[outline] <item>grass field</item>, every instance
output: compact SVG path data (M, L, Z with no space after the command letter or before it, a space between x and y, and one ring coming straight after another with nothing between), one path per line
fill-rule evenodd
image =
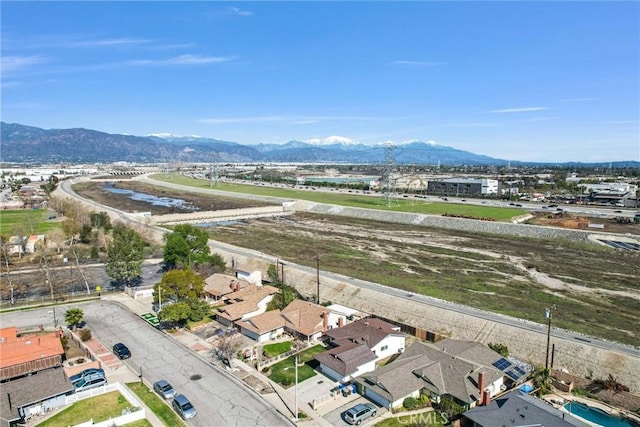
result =
M0 210L0 235L18 235L43 234L50 230L61 227L58 220L48 220L50 211L43 209L21 209L19 210Z
M88 421L92 419L95 424L121 415L123 410L130 407L129 402L117 391L112 392L89 398L79 401L52 417L39 424L38 427L52 427L76 425Z
M274 364L270 368L271 372L269 378L273 381L285 387L289 387L295 383L295 355ZM317 374L314 369L317 364L313 358L313 356L326 350L323 346L317 345L307 349L299 354L298 379L299 383Z
M263 346L263 351L266 358L271 358L284 353L291 349L291 341L285 341L285 342L270 344Z
M214 188L215 190L246 194L303 200L320 203L362 208L379 209L391 211L441 215L446 214L467 216L477 218L490 218L496 221L510 221L513 217L525 214L524 210L517 208L512 208L475 205L460 203L449 203L427 200L406 199L401 198L387 207L381 197L352 194L341 194L332 192L300 190L249 185L222 183L218 183ZM209 181L176 175L165 176L160 174L151 175L151 179L177 184L209 189Z
M165 404L163 400L144 384L139 382L134 382L126 384L144 403L166 426L173 427L173 426L182 427L185 425L175 412L166 404Z

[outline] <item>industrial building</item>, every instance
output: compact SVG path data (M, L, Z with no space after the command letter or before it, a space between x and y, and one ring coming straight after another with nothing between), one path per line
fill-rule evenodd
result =
M465 178L449 178L440 180L429 180L427 188L428 194L452 196L464 197L465 196L476 196L495 195L499 193L500 187L498 180L482 178L483 179Z

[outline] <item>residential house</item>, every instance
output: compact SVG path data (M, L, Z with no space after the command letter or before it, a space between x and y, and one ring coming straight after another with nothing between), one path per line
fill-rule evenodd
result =
M237 321L236 326L240 327L240 332L259 343L263 343L280 337L285 332L285 320L282 316L280 310L273 310L248 318L247 320Z
M520 426L526 425L533 426L573 427L585 427L589 425L572 416L568 413L558 409L543 401L518 390L513 390L484 405L476 407L467 411L463 414L462 425L467 427Z
M38 244L38 242L42 242L42 244L45 240L45 235L43 234L39 234L41 235L31 235L29 236L25 246L25 252L28 253L35 253L36 248Z
M16 327L7 327L0 329L0 381L2 381L2 394L0 398L0 412L2 421L9 423L22 423L33 414L49 409L57 408L65 404L65 395L73 391L73 387L69 381L62 367L62 360L64 352L58 331L45 334L18 336Z
M280 312L285 321L285 330L294 336L309 343L314 342L320 339L325 331L329 329L329 317L330 311L325 307L302 300L294 300Z
M229 275L219 273L215 273L205 279L203 291L205 300L210 303L219 303L228 295L245 288L249 285L248 281Z
M327 330L325 334L328 338L328 343L332 348L314 357L320 364L320 369L324 374L337 381L346 382L364 373L374 371L376 367L376 362L403 351L405 346L405 336L400 332L400 328L377 318L369 318L359 320L336 329Z
M509 384L526 378L527 372L481 343L444 339L436 345L422 342L417 342L413 344L393 362L359 378L358 383L361 393L381 405L389 409L400 406L407 397L417 398L422 394L427 395L433 402L439 402L445 397L467 408L473 407L480 402L488 400L506 388L505 379Z
M248 319L265 312L268 304L278 292L278 289L271 286L261 286L249 285L244 288L231 293L226 296L227 305L218 308L217 321L226 326L232 326L235 322Z

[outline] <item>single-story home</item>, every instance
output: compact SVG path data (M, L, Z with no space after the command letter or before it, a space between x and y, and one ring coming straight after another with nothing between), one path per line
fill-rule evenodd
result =
M235 322L248 319L254 316L256 316L265 312L268 304L279 290L271 286L262 286L248 285L247 287L227 295L227 305L218 308L217 319L220 323L226 326L232 326Z
M376 362L403 351L405 346L405 335L400 332L400 328L376 318L366 318L335 329L330 329L325 332L330 349L313 357L320 363L319 369L327 376L337 381L346 382L360 375L375 370Z
M443 398L448 398L467 408L471 408L483 400L487 401L505 388L505 377L509 381L511 371L515 369L513 364L483 344L474 342L445 339L435 344L415 342L393 362L363 376L357 380L361 393L377 403L389 409L400 406L407 397L417 398L422 394L429 396L432 401L439 402ZM522 373L521 378L527 377L524 370L518 368Z
M237 321L236 326L240 328L240 332L250 338L260 343L263 343L280 337L285 332L285 320L281 315L281 310L272 310L252 317L245 320Z
M205 279L203 291L205 300L210 303L217 303L222 301L224 297L247 287L250 283L246 280L225 274L215 273Z
M473 427L516 426L528 425L533 426L576 427L585 427L589 425L565 412L555 408L550 404L516 389L497 398L484 405L476 407L465 412L462 419L463 425Z
M30 335L18 336L16 327L13 326L0 329L0 381L5 381L12 378L32 374L46 368L57 367L62 365L62 358L64 354L64 349L61 342L59 333L57 331L39 335Z
M281 315L285 321L285 330L295 337L308 342L314 342L321 338L323 334L329 327L329 310L322 306L301 300L294 300L281 311Z

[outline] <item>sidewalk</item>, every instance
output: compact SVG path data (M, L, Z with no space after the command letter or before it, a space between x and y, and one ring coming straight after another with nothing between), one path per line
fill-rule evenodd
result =
M260 394L262 397L287 418L293 420L295 409L295 388L286 389L274 382L251 366L235 358L233 363L239 370L229 372L241 380L250 376L254 377L273 391L273 393ZM186 330L181 330L168 335L186 347L203 356L208 356L214 346L205 340ZM152 312L152 301L151 297L135 300L125 294L113 294L102 297L106 300L116 301L122 304L133 313L139 315L145 313ZM317 412L312 409L308 403L299 401L298 408L308 415L308 418L299 420L300 423L311 423L318 426L332 427L332 424L327 421ZM247 381L243 381L248 387L252 387ZM247 375L242 376L243 371Z

